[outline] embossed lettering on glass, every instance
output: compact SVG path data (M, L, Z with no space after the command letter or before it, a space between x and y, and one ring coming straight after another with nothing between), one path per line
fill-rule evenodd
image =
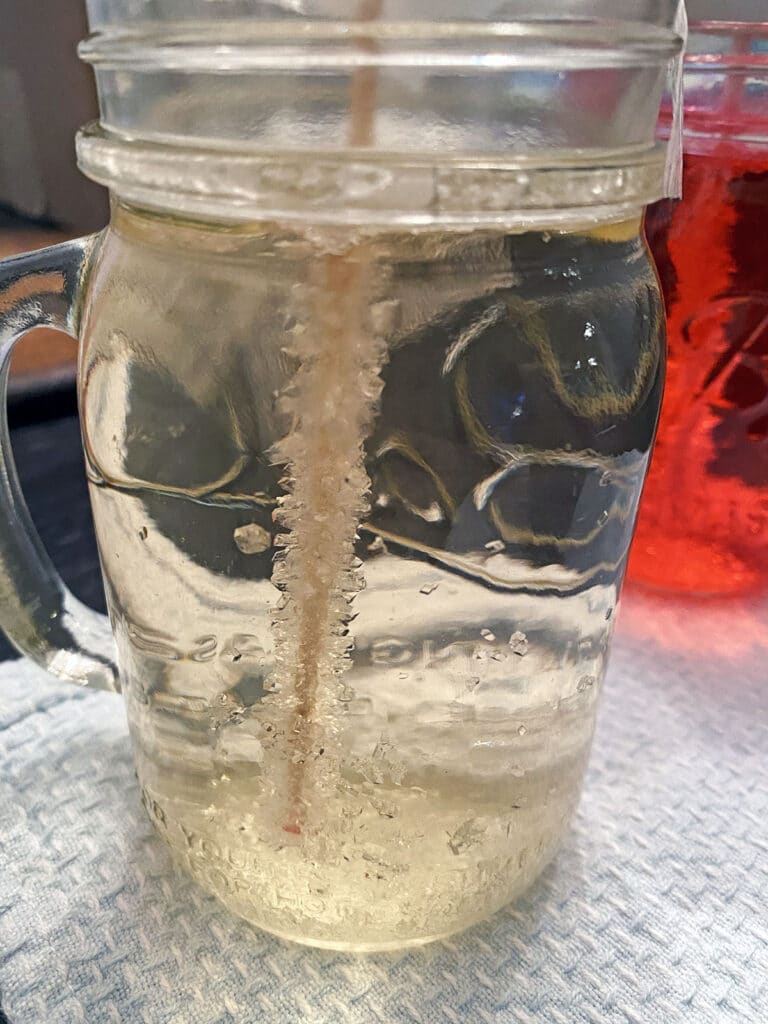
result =
M78 137L80 167L113 191L111 226L96 238L5 263L2 330L6 354L19 332L39 322L56 324L80 339L80 404L85 455L112 629L68 596L32 532L12 473L2 491L2 621L19 646L64 679L123 691L143 800L161 836L193 876L237 913L273 933L318 946L355 950L401 948L451 934L491 914L526 888L555 854L578 800L633 525L658 414L663 372L661 298L640 227L643 207L662 193L665 153L653 136L669 66L680 49L673 1L569 0L538 22L521 2L424 3L417 21L403 1L287 3L91 0L91 36L81 54L96 67L102 118Z

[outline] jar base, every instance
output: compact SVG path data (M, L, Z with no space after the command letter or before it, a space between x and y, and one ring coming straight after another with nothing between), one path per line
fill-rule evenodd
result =
M252 915L232 901L218 893L212 893L229 911L256 929L282 941L310 948L356 955L403 952L451 939L488 920L523 896L537 880L553 857L550 857L533 877L527 879L516 891L493 908L485 908L483 912L469 917L454 927L428 934L409 937L363 941L316 938L301 932L283 930L262 924ZM210 893L208 886L203 886Z
M346 942L308 938L300 934L284 933L265 928L249 920L254 927L280 940L305 947L350 954L368 954L400 952L425 946L448 939L479 923L480 919L455 930L417 938L374 942Z

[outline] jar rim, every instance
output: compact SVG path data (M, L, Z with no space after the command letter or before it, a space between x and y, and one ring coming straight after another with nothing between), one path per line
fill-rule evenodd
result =
M581 19L542 19L521 21L487 22L428 22L424 21L359 23L226 20L211 24L174 23L121 25L93 35L80 44L78 52L82 60L97 66L183 71L231 72L281 68L351 68L365 66L482 67L485 60L489 69L552 69L620 67L662 64L675 57L682 42L673 30L651 25Z
M768 75L768 22L748 22L703 20L691 22L688 48L684 58L685 70L698 73L710 71L717 72L757 71ZM695 48L691 45L697 36L708 38L731 39L733 44L730 50L705 50L702 45ZM752 40L765 40L765 49L762 53L754 51L751 46Z
M115 135L96 122L79 132L77 143L80 170L133 205L195 218L234 221L263 221L372 228L445 229L563 230L631 219L660 195L665 161L664 145L601 152L572 150L505 157L499 154L432 158L411 153L363 151L271 151L169 145Z

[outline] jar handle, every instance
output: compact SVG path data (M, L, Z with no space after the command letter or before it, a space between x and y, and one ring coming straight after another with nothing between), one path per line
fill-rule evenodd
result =
M58 678L97 689L115 691L119 689L113 638L107 618L84 605L68 591L46 552L32 522L19 483L8 430L6 399L9 368L14 345L27 331L40 326L56 328L77 339L82 291L98 236L91 236L0 262L0 625L15 646Z

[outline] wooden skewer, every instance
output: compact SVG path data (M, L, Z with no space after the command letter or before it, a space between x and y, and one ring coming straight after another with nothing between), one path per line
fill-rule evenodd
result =
M353 571L354 543L357 526L367 510L368 479L363 465L365 436L373 411L382 354L379 341L371 335L367 320L371 281L370 259L365 245L354 243L342 254L326 254L319 262L316 285L308 363L294 397L301 422L295 460L288 459L292 490L281 518L291 532L282 571L285 590L292 602L286 634L292 634L284 669L292 671L292 701L288 727L288 805L283 830L299 836L306 816L310 772L332 741L322 713L331 711L332 685L347 667L348 655L343 637L350 615L344 591ZM376 67L361 67L352 74L348 142L351 148L371 147L375 140L378 75ZM366 23L380 18L384 0L361 0L357 20ZM335 396L334 416L313 418L312 409L321 407ZM375 41L361 36L358 45L367 52L376 52ZM338 435L346 429L357 435L346 442Z

